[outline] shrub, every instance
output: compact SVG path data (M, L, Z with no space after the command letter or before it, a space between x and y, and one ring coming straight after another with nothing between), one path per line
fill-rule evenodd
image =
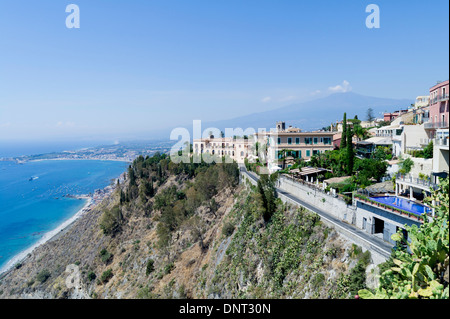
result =
M103 263L108 264L111 260L113 256L112 254L105 249L102 249L100 253L100 257Z
M88 280L91 281L95 280L96 278L96 274L92 271L90 271L87 276Z
M171 263L167 265L164 268L164 274L166 275L170 273L175 267L174 263Z
M122 212L120 207L119 206L115 206L110 210L106 210L103 214L100 221L100 226L103 231L105 235L115 235L120 229L120 225L123 218Z
M313 278L311 283L313 288L316 290L322 286L325 280L325 275L321 273L317 273Z
M104 272L103 273L100 279L100 282L103 283L107 283L113 276L112 269L109 269Z
M223 227L222 230L222 234L227 237L228 237L233 234L233 233L235 229L234 225L230 222L226 222Z
M154 261L153 259L149 259L147 263L146 270L146 274L147 276L154 271Z
M44 283L51 275L51 273L46 269L43 270L37 274L36 279L37 280L42 283Z

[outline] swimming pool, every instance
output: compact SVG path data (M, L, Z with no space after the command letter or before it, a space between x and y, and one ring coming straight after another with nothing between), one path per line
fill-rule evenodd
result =
M383 196L381 197L370 197L370 200L371 199L378 202L413 213L417 215L421 215L426 212L428 213L431 212L431 209L425 206L403 198L392 196Z

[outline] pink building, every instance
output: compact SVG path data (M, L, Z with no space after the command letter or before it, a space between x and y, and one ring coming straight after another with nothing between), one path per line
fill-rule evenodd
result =
M428 129L433 130L445 128L449 128L449 80L445 81L437 84L430 89L430 116L429 123L425 123L425 128Z
M383 120L387 122L391 122L401 115L406 113L408 112L407 108L406 110L398 110L391 113L384 113Z

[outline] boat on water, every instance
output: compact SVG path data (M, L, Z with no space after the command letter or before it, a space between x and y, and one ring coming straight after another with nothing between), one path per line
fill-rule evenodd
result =
M31 176L33 177L30 177L29 181L32 181L37 179L40 177Z

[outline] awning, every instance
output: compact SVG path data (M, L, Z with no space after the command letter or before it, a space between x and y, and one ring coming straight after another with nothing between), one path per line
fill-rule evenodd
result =
M289 172L304 176L314 174L325 172L330 170L322 168L306 167L304 167L300 169L294 169Z

